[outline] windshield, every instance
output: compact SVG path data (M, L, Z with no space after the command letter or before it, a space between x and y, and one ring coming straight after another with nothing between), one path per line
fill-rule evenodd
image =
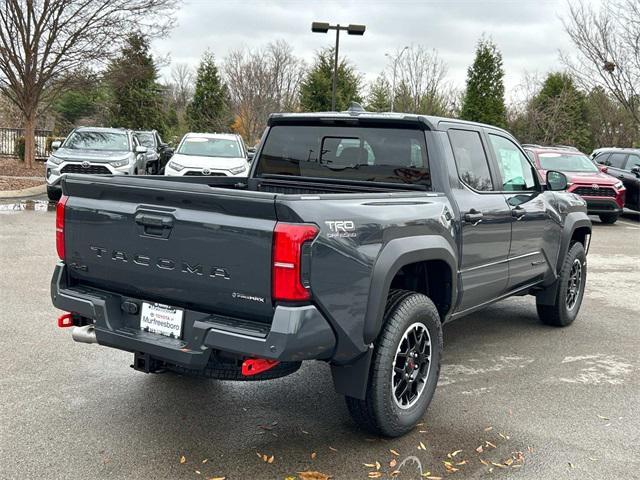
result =
M136 136L138 139L141 145L150 148L155 148L155 141L153 133L137 133Z
M92 131L75 131L68 137L63 146L70 149L112 151L129 151L129 143L127 135L123 133Z
M598 172L597 168L591 160L585 155L568 154L548 153L543 154L539 154L539 160L541 168L545 170L553 170L573 172Z
M362 181L431 185L424 134L421 130L393 128L333 126L285 125L271 128L262 150L256 172L257 175L267 174L288 175Z
M242 157L239 144L237 140L215 138L197 137L188 137L184 139L176 153L188 155L214 157L235 158Z

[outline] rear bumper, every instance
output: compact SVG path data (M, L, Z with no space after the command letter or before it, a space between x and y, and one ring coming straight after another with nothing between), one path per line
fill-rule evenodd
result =
M206 365L213 350L217 350L246 356L285 361L298 361L312 359L328 359L332 356L336 341L334 333L327 321L313 305L297 307L276 306L271 325L184 309L183 338L178 339L141 331L139 327L139 314L129 314L121 308L123 301L141 304L142 300L84 286L67 286L66 266L60 262L55 268L51 284L52 303L58 308L94 320L97 344L132 352L145 353L156 359L194 369L203 369Z

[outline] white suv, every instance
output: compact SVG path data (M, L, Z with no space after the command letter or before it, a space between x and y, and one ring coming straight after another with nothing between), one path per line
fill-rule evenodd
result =
M59 183L63 175L68 173L79 174L103 174L124 175L145 174L147 169L146 155L147 147L141 146L130 130L120 128L78 127L67 136L63 143L57 142L52 143L52 152L47 161L45 173L47 185L47 193L50 200L58 200L62 192Z
M190 132L184 136L165 168L165 175L170 176L247 176L249 171L248 153L242 138L236 134L208 133L196 133Z

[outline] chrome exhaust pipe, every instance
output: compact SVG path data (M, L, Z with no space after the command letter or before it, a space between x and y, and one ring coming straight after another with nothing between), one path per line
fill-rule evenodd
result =
M84 343L97 343L94 325L87 325L82 327L76 326L72 328L71 334L74 341Z

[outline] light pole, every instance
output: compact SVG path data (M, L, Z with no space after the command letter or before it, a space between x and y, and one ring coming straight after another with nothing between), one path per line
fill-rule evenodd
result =
M335 52L332 85L332 101L331 110L335 111L337 81L338 63L339 39L340 30L345 31L350 35L357 35L361 36L365 33L366 25L360 25L350 24L347 26L342 26L339 24L334 25L324 22L312 22L312 32L317 33L328 33L329 30L336 30L336 35Z
M391 108L391 112L395 111L394 110L395 97L396 87L396 74L397 64L403 54L403 53L410 47L406 46L394 57L387 53L384 55L392 59L393 63L393 70L392 87Z

